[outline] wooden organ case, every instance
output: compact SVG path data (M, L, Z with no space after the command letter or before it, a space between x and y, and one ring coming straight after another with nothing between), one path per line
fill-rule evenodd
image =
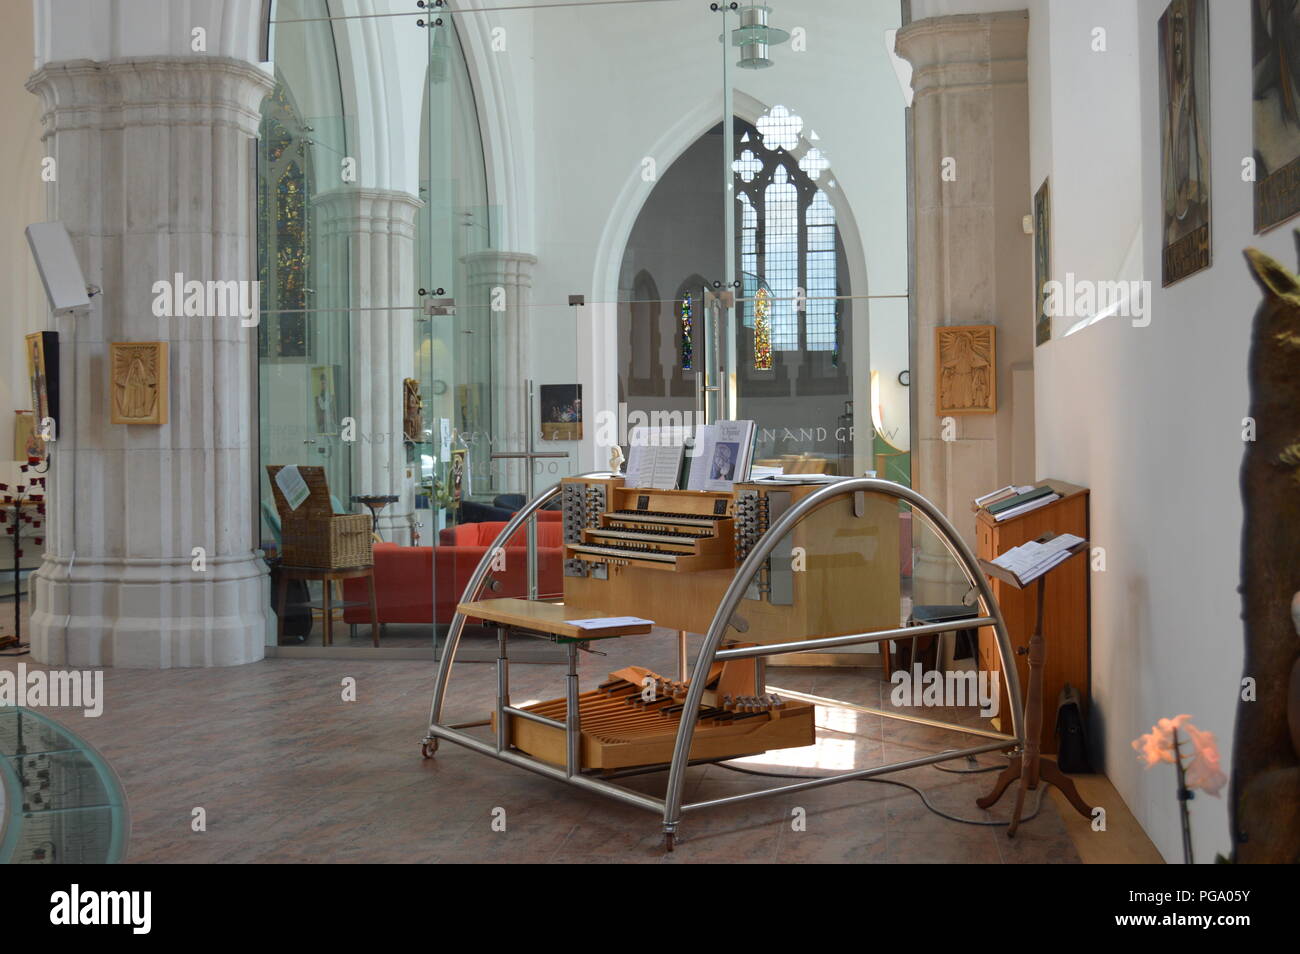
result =
M639 616L680 632L704 633L739 565L774 520L820 484L778 485L742 483L731 492L667 491L625 487L623 478L566 478L562 483L565 612L607 616ZM733 618L736 635L732 645L767 644L893 628L901 624L897 501L860 494L830 501L799 523L768 559ZM671 755L686 685L634 666L611 674L608 682L579 696L582 769L606 771L666 763ZM690 750L690 759L729 758L815 743L814 705L782 699L765 691L762 666L749 659L718 663L707 673L704 703ZM564 764L564 731L541 721L510 716L510 737L514 747L553 764ZM527 708L538 717L561 719L567 700L554 698Z
M737 483L733 492L659 491L625 487L622 478L592 479L566 478L562 486L565 557L564 597L567 606L652 618L657 625L693 633L704 633L736 570L758 539L789 507L822 486L816 483L791 485ZM745 642L766 644L817 637L856 634L900 625L899 511L897 502L875 495L860 494L828 502L799 523L778 546L752 585L738 612Z

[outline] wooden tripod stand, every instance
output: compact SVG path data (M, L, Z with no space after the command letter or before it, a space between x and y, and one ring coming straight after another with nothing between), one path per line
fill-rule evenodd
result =
M1050 571L1032 582L1036 585L1036 623L1028 648L1028 686L1025 702L1025 740L1022 752L1013 756L1008 766L999 776L992 791L986 796L976 800L980 809L987 809L997 802L1012 783L1019 779L1012 816L1007 831L1007 837L1014 837L1020 823L1026 792L1030 789L1037 789L1040 780L1056 786L1079 813L1086 818L1092 818L1092 808L1084 802L1071 779L1062 772L1053 758L1041 755L1043 672L1045 649L1043 630L1046 579ZM1014 574L988 561L980 560L981 567L990 575L1018 589L1025 587ZM1072 548L1070 558L1087 548L1086 540ZM1044 542L1054 535L1046 535L1038 542Z

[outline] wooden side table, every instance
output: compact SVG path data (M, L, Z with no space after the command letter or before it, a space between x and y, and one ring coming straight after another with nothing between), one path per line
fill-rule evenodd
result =
M323 582L323 645L332 645L332 610L334 606L343 607L361 605L369 605L373 645L378 648L380 639L373 565L347 568L318 568L281 565L277 593L277 640L283 639L284 611L286 607L288 580L293 579ZM368 601L342 601L334 603L331 597L332 581L365 578L367 582Z

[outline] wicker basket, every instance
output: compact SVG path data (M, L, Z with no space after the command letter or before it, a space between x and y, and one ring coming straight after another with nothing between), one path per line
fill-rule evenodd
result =
M309 495L296 509L291 509L276 482L276 477L283 465L267 465L267 471L281 524L282 557L285 565L303 567L330 569L373 565L373 521L369 514L334 514L323 468L318 466L299 466L298 470L308 487Z

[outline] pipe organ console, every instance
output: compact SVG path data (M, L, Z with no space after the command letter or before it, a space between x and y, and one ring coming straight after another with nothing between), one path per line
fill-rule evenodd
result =
M987 581L951 523L928 501L908 488L875 479L851 478L832 486L767 482L737 482L731 492L666 491L627 487L622 477L595 474L565 479L527 505L501 532L506 540L546 501L558 493L563 505L564 601L479 598L488 577L490 553L479 562L450 627L439 668L422 754L432 757L442 737L489 756L662 815L666 846L671 850L684 809L716 806L806 788L809 780L687 805L683 793L686 767L697 761L719 761L816 743L815 707L865 707L815 696L769 689L763 660L802 661L910 633L901 622L899 541L900 503L919 510L957 554L965 577L978 592L985 615L967 621L966 629L993 626L1008 683L1014 735L914 718L982 738L973 746L838 774L836 782L1023 745L1019 686L1009 637ZM441 721L447 684L466 619L480 619L498 627L497 704L487 720L450 724ZM680 631L679 679L675 681L634 665L616 671L596 688L581 691L578 658L594 641L650 632L653 625ZM512 632L540 636L567 646L566 695L520 707L511 705L508 650ZM615 778L662 767L670 769L662 799L616 784ZM744 594L729 591L737 570L756 553L763 557ZM686 675L685 633L705 634L695 671ZM913 719L891 710L865 708L887 718ZM491 739L463 730L490 724ZM807 640L820 640L810 654L797 651Z
M608 609L611 614L644 616L667 628L703 633L736 569L774 520L821 484L783 485L738 482L733 492L664 491L625 487L623 478L567 478L562 482L565 605L583 609ZM861 493L850 499L831 500L802 521L775 548L747 593L735 624L747 642L766 643L868 632L900 625L900 587L897 501Z

